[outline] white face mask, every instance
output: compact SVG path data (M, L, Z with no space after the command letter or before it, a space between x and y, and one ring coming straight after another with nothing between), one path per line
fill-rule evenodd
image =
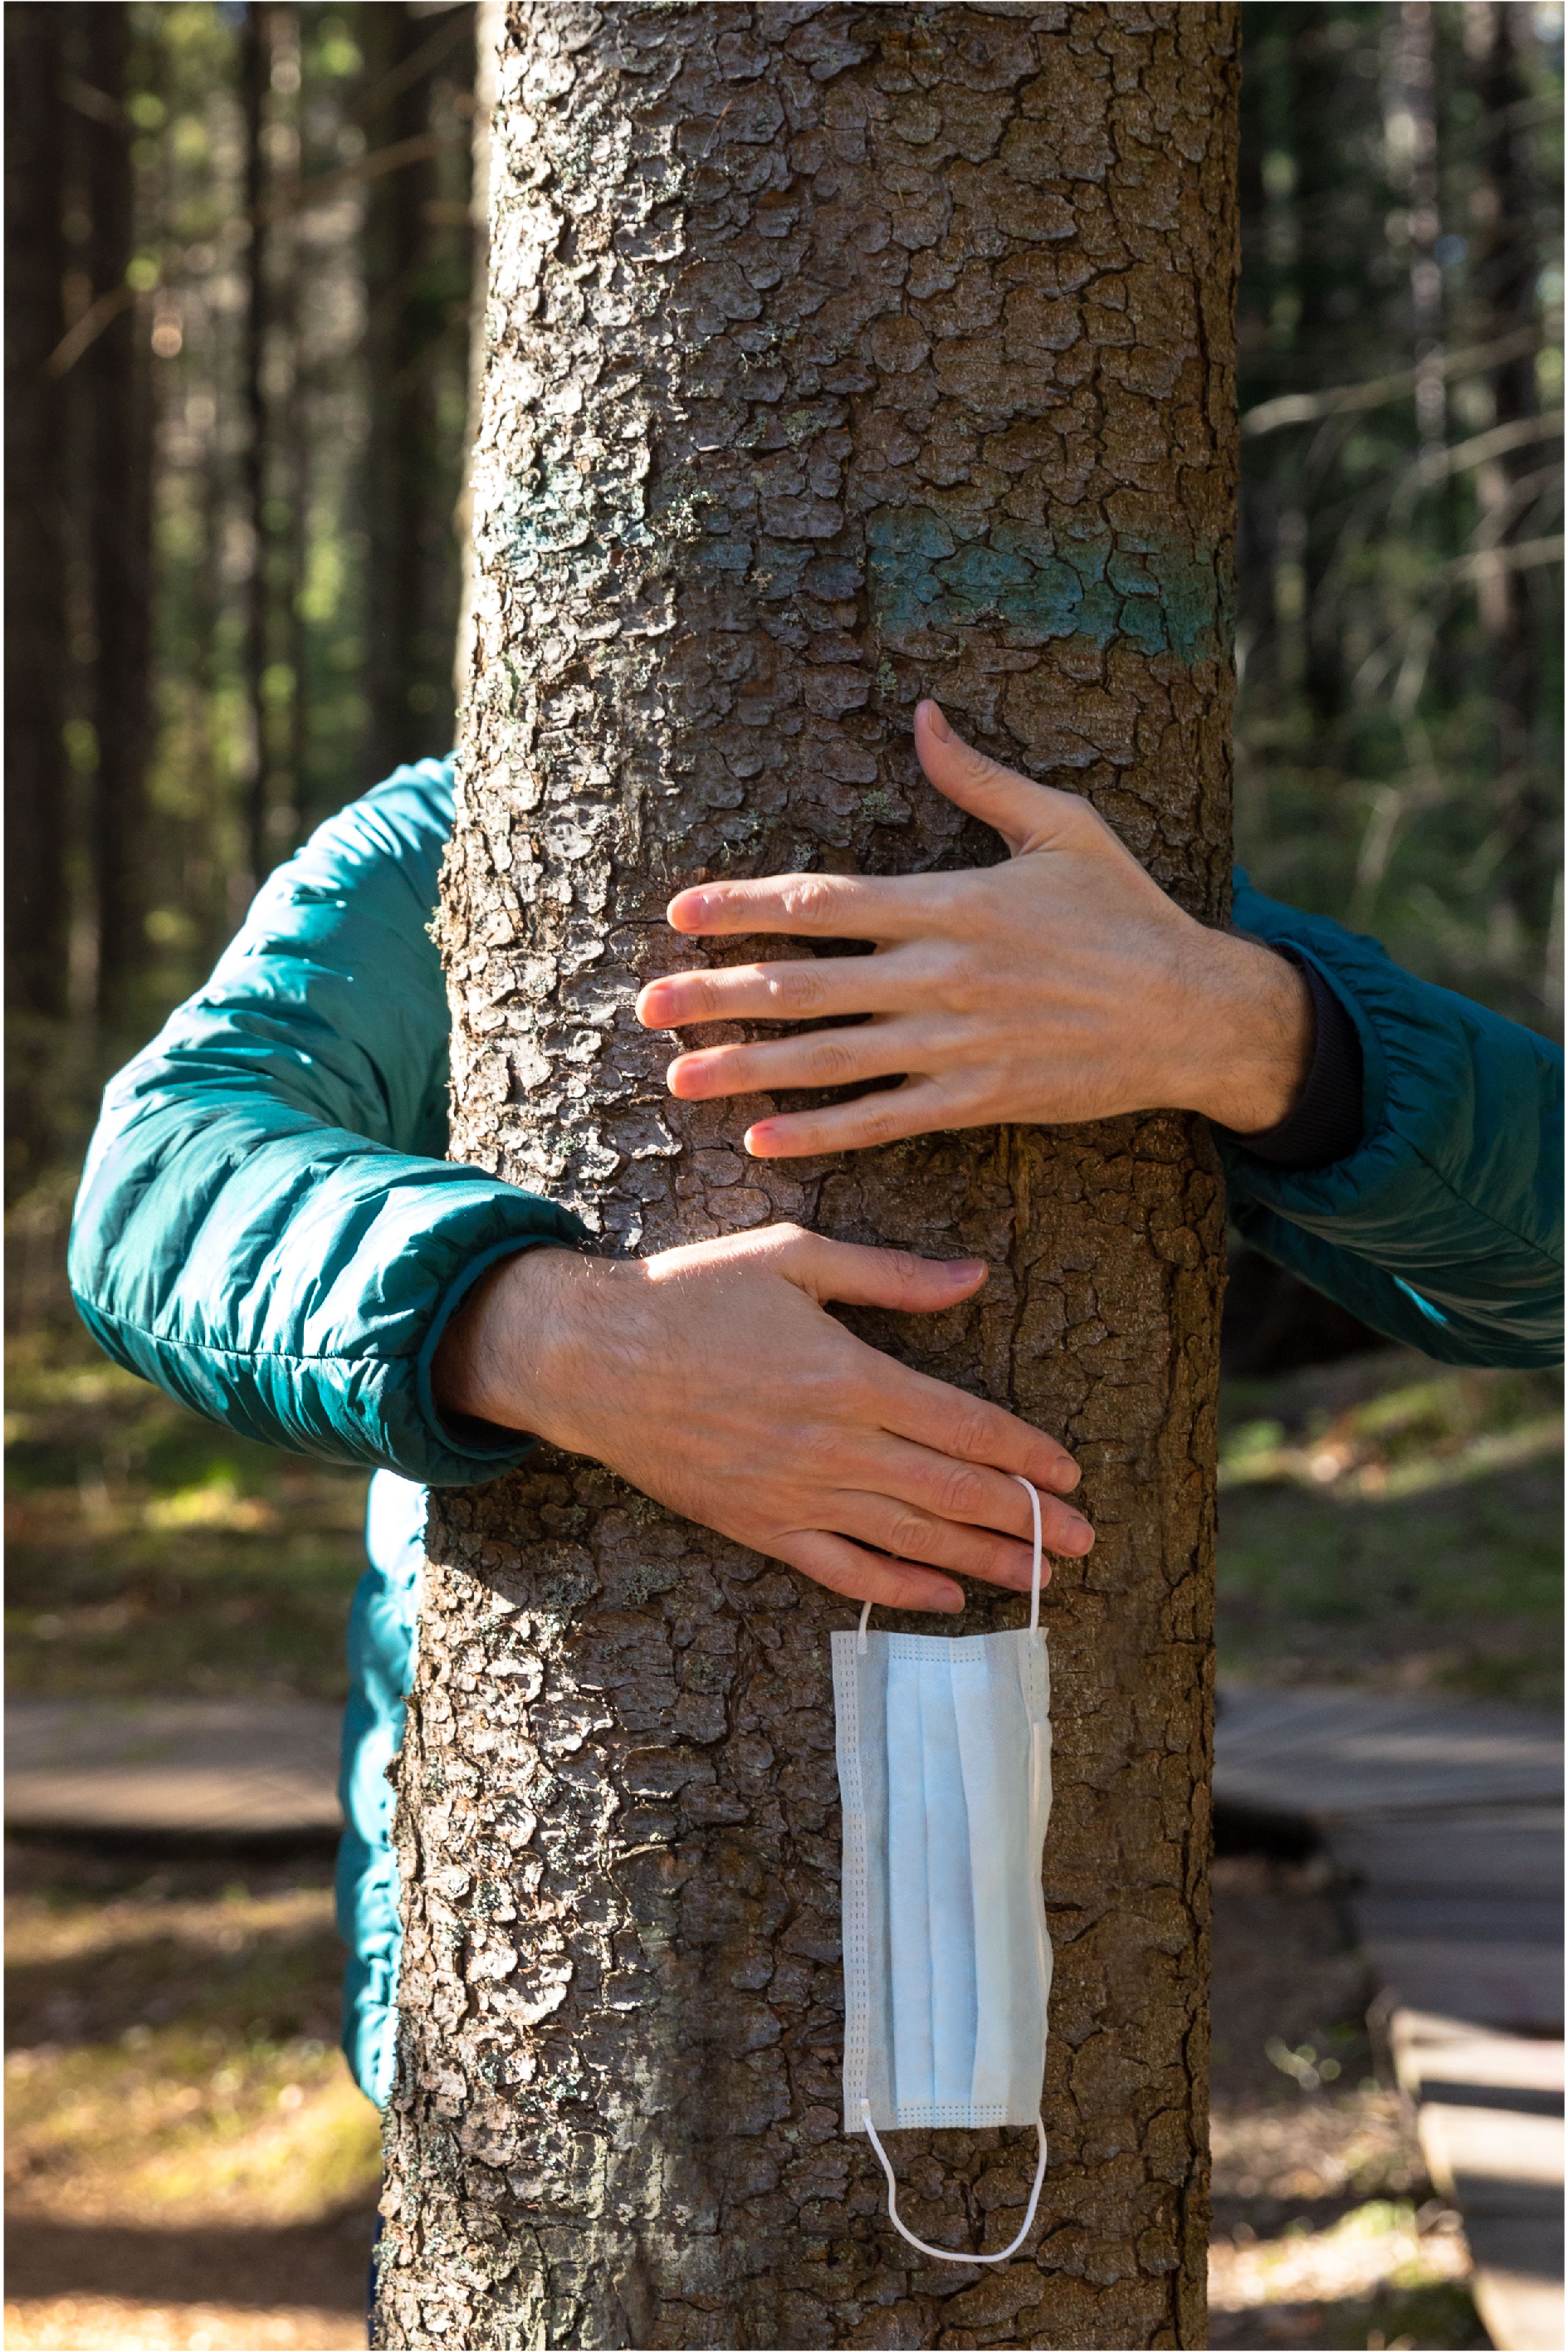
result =
M1042 1850L1051 1801L1048 1656L1039 1618L1041 1553L1040 1510L1036 1490L1021 1478L1032 1498L1034 1567L1029 1629L957 1640L867 1632L868 1601L858 1632L832 1634L837 1756L843 1814L842 1915L846 2000L844 2090L846 2133L867 2132L889 2181L889 2217L909 2243L936 2259L965 2263L1006 2262L1022 2243L1034 2221L1047 2157L1040 2111L1051 1965L1041 1888ZM1039 2166L1022 2229L1003 2252L981 2256L928 2246L912 2235L896 2214L896 2183L878 2130L915 2126L985 2127L1029 2124L1039 2133Z

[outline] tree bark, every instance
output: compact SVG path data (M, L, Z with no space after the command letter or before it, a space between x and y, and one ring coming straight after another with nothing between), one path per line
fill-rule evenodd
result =
M1087 794L1182 905L1223 920L1228 885L1237 12L1230 6L683 5L511 7L496 111L487 389L476 468L476 643L440 926L453 1002L454 1155L573 1204L609 1252L643 1252L787 1216L842 1238L990 1260L981 1299L932 1321L855 1317L877 1344L1068 1439L1099 1541L1050 1587L1056 1795L1044 1872L1056 1966L1044 2103L1052 2158L1030 2249L997 2273L938 2268L895 2237L869 2146L841 2134L840 1855L828 1639L852 1604L655 1507L592 1464L543 1452L514 1477L436 1497L396 1830L406 1882L406 1938L376 2336L383 2346L1197 2346L1205 2341L1207 1947L1215 1382L1224 1211L1218 1168L1201 1122L1158 1111L1088 1128L946 1134L835 1160L749 1163L739 1145L758 1102L677 1106L662 1084L668 1046L632 1021L635 985L685 955L661 920L670 889L706 873L905 871L993 860L1000 846L921 782L908 730L923 691L1002 759ZM936 2132L897 2141L910 2226L940 2242L998 2248L1016 2228L1035 2158L1022 2134ZM1019 1601L972 1591L966 1632L1021 1622Z
M460 709L468 690L472 664L476 568L474 541L470 467L477 439L485 386L486 359L485 326L488 295L489 247L490 122L496 97L496 75L504 36L505 0L477 0L475 26L475 110L470 167L470 214L473 236L473 274L468 340L467 410L464 470L453 520L459 550L459 605L453 667L454 705Z
M1501 804L1508 847L1498 878L1524 936L1546 940L1561 858L1542 852L1561 823L1560 762L1541 740L1544 715L1541 652L1557 599L1546 594L1545 629L1540 609L1548 582L1522 566L1484 583L1479 597L1482 622L1490 638L1491 688L1498 730L1496 794ZM1537 174L1527 109L1532 88L1521 50L1531 33L1506 0L1492 0L1480 91L1489 126L1485 154L1490 215L1479 225L1479 277L1488 305L1487 331L1499 337L1534 322L1538 301L1539 252ZM1535 353L1524 351L1497 371L1493 381L1497 424L1519 425L1539 412ZM1483 509L1506 504L1518 516L1521 485L1541 464L1540 449L1527 446L1510 452L1482 470L1477 485ZM1508 537L1528 537L1529 530L1515 520Z
M98 932L97 1008L100 1027L111 1037L134 1026L138 1013L130 993L145 966L147 773L151 739L151 668L152 416L147 322L138 305L131 302L95 339L79 361L78 394L89 417L88 536L92 573L97 649L90 687L98 753L92 807L92 845ZM86 80L109 109L85 121L86 190L90 220L89 265L95 299L124 288L137 237L136 196L129 120L112 118L129 96L133 21L125 6L95 6L79 10Z
M441 226L441 185L434 160L426 157L388 173L367 188L363 239L369 408L366 451L368 755L371 772L380 777L402 760L446 754L452 742L451 649L457 593L451 512L457 485L445 462L438 346L446 329L446 295L468 285L466 253L448 286L451 232ZM471 75L471 30L437 57L430 23L394 0L374 0L359 12L359 31L371 79L365 111L373 146L396 145L431 133L433 119L431 76L436 62L460 81Z
M64 826L67 632L63 519L66 490L59 386L47 367L67 330L61 289L67 257L63 231L65 142L60 88L64 67L62 11L36 5L14 7L5 18L6 360L5 672L6 997L11 1011L56 1020L65 1013L68 915Z

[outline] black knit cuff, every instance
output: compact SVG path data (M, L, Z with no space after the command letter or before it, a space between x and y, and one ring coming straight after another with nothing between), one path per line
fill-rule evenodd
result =
M1281 941L1260 941L1295 964L1308 982L1316 1013L1313 1058L1302 1091L1293 1107L1276 1126L1258 1133L1243 1135L1219 1126L1214 1130L1232 1146L1289 1171L1311 1172L1346 1158L1361 1144L1364 1129L1363 1099L1364 1066L1361 1045L1354 1021L1341 1001L1312 963Z

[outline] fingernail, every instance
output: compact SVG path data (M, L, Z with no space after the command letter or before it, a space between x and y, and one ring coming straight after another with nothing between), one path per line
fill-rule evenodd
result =
M699 929L707 913L707 899L699 890L679 893L669 904L666 910L666 919L672 927L689 930ZM681 910L681 920L677 924L675 911L678 906Z
M1060 1494L1064 1494L1073 1491L1081 1481L1081 1473L1076 1464L1066 1462L1054 1466L1050 1474L1049 1482L1053 1490Z
M748 1129L743 1139L744 1149L749 1156L758 1157L767 1156L768 1145L766 1126L758 1125Z
M932 731L939 740L946 742L952 740L952 732L937 703L932 699L927 699L923 706L927 717L927 722Z
M966 1259L956 1261L944 1262L947 1278L956 1286L971 1286L977 1276L988 1272L985 1262L977 1259Z

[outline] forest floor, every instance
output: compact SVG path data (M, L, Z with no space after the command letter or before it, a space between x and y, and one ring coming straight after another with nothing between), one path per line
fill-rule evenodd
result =
M1209 2263L1210 2346L1242 2352L1346 2352L1346 2347L1488 2347L1466 2283L1470 2264L1458 2216L1432 2192L1410 2115L1367 2028L1371 1985L1346 1933L1326 1864L1249 1855L1223 1856L1215 1864L1211 2092L1214 2221Z
M339 1969L328 1856L181 1858L27 1842L10 1866L7 2347L307 2348L361 2343L364 2273L378 2169L377 2126L335 2053ZM1561 1653L1561 1389L1531 1375L1454 1373L1395 1349L1276 1379L1228 1384L1223 1404L1219 1645L1222 1670L1256 1681L1346 1681L1550 1702ZM13 1694L83 1699L131 1694L341 1696L343 1626L359 1566L364 1479L286 1460L193 1420L58 1326L10 1349L9 1669ZM1219 1862L1216 1886L1213 2344L1240 2348L1485 2345L1464 2281L1469 2261L1456 2219L1432 2195L1400 2101L1366 2033L1367 1986L1322 1865L1240 1854Z

